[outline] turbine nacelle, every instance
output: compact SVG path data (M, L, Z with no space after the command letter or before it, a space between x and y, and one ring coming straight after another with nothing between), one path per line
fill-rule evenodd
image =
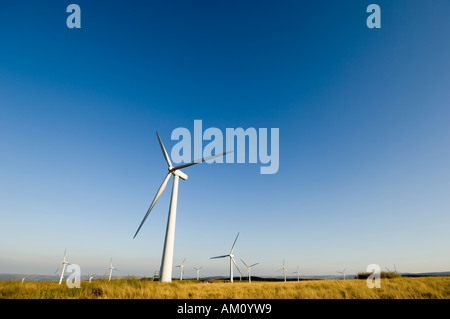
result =
M169 168L169 172L173 174L175 176L177 176L184 180L187 180L188 179L188 175L184 173L180 170L174 170L173 168Z

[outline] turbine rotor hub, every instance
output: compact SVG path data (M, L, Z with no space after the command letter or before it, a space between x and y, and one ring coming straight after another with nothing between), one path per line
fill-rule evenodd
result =
M184 173L180 170L174 170L171 168L169 168L169 172L172 173L175 177L175 175L179 177L184 180L187 180L188 179L188 175Z

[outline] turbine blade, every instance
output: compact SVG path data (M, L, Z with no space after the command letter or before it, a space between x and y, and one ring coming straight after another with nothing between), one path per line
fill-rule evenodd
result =
M161 149L162 152L165 159L167 163L170 168L172 167L172 164L169 157L167 152L159 135L158 132L156 132Z
M210 259L214 259L219 258L229 257L229 255L222 255L220 256L210 257Z
M136 232L133 238L134 239L138 233L148 216L150 212L165 189L168 181L170 177L171 173L168 173L165 178L158 191L156 194L154 199L146 214L143 219Z
M260 263L256 263L250 266L248 267L253 267L259 264Z
M174 167L173 170L176 170L188 167L214 158L226 155L227 154L232 152L234 151L229 151L225 152L213 155L199 159L197 159L189 163L184 164Z
M249 266L241 259L240 259L244 264L247 268Z
M238 271L241 275L242 277L242 272L240 270L237 265L237 263L236 263L234 258L231 258L234 264Z
M234 242L232 248L230 252L231 255L233 251L234 250L237 239L238 239L239 233L238 233Z

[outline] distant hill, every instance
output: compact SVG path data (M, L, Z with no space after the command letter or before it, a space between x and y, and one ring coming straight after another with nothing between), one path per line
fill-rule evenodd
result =
M29 274L0 274L0 281L21 281L23 277L24 279L25 277L25 281L59 281L59 276L57 275L51 275ZM82 275L80 280L88 280L88 276L86 275ZM94 279L101 279L106 278L103 276L94 276ZM67 279L67 274L64 278L64 280ZM114 276L114 280L118 277Z
M49 275L29 274L0 274L0 281L21 281L23 277L24 279L25 277L25 281L55 281L59 280L59 277L55 275Z
M419 277L436 276L450 276L450 271L445 271L447 272L436 272L418 273L401 273L402 276L407 277Z
M23 277L27 281L58 281L60 276L54 275L26 274L0 274L0 281L21 281ZM401 273L402 276L407 277L417 277L440 276L450 276L450 270L445 272L435 272L413 273ZM342 279L342 276L332 275L321 275L317 276L300 276L300 280L309 280L332 279ZM282 281L285 279L281 276L269 277L252 276L252 281ZM202 277L201 280L219 280L228 281L230 277L224 276L210 276L208 277ZM286 278L289 281L297 281L297 276L290 276ZM80 280L88 280L88 275L82 275ZM346 275L346 279L352 279L356 277L355 275ZM102 276L95 276L94 279L103 279L108 277ZM243 276L241 281L247 281L249 277ZM241 277L234 277L234 281L239 281ZM135 276L135 278L143 278L139 276ZM186 278L191 280L196 278ZM119 277L123 279L128 277ZM116 275L113 279L117 279ZM63 279L67 279L67 275L66 277Z

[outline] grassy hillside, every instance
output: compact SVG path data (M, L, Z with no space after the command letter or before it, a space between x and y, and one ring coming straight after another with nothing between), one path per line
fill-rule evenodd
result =
M369 289L366 285L366 281L354 279L346 280L322 280L282 282L236 282L232 284L223 282L201 283L192 280L176 281L170 284L134 279L114 280L110 282L103 280L94 281L90 284L86 282L81 282L81 288L69 289L65 284L59 285L55 282L15 282L11 281L0 282L0 298L22 298L26 299L39 298L43 299L74 298L91 299L95 298L122 299L132 298L163 299L263 299L337 299L345 298L369 299L390 299L394 298L411 299L421 298L432 299L450 298L450 277L426 277L422 278L404 278L382 279L380 289Z

